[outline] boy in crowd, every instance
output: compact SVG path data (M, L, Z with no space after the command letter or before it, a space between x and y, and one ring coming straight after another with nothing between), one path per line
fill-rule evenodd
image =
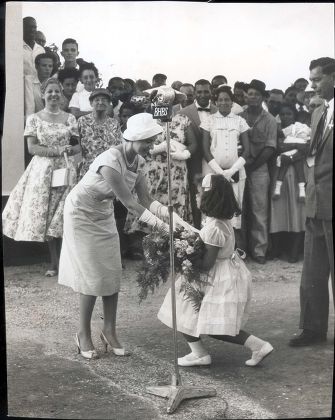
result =
M63 99L62 108L65 112L69 112L69 104L71 99L73 95L76 90L79 79L79 71L75 68L65 68L60 70L58 74L58 78L63 88Z

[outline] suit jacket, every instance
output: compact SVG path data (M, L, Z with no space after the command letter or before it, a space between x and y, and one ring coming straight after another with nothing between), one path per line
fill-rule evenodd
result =
M192 127L196 137L197 145L197 149L195 153L187 161L187 166L188 170L189 180L194 182L194 177L198 174L202 174L202 163L203 155L202 136L201 131L199 127L201 123L196 105L192 104L182 109L178 113L185 115L190 119ZM210 107L210 114L217 112L217 108L211 104Z
M325 131L318 147L315 159L315 165L311 167L308 167L306 193L306 216L312 218L329 221L332 221L332 188L333 166L333 134L334 113ZM311 145L315 137L318 124L325 108L324 104L315 110L312 115L311 134Z

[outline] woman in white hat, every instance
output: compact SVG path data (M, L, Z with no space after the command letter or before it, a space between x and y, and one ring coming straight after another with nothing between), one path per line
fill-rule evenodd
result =
M114 354L122 356L128 354L119 343L116 333L116 320L117 304L122 272L119 239L116 227L112 203L115 198L119 199L129 211L137 215L139 219L149 225L168 230L168 226L156 216L168 216L168 209L150 197L141 171L145 161L143 157L148 153L157 135L163 131L150 114L142 113L129 118L127 128L123 134L125 140L123 144L112 147L98 156L90 166L88 171L67 197L64 209L64 231L59 270L59 283L70 287L80 294L80 326L75 338L79 353L85 358L90 359L98 357L91 338L91 317L97 296L102 296L104 324L100 336L106 350L109 344ZM139 201L134 200L132 190L136 191ZM176 214L174 220L179 220Z

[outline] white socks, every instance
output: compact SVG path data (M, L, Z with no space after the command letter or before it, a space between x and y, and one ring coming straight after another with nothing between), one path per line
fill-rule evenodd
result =
M255 336L251 335L250 335L246 341L245 340L244 346L251 350L252 352L259 351L266 342L263 340Z
M280 195L281 191L281 187L283 182L278 180L276 182L274 193L274 195Z
M208 351L204 348L201 340L197 340L199 341L192 342L188 342L188 344L191 349L192 353L198 357L202 357L208 355Z
M302 183L298 183L299 189L299 197L302 198L303 196L303 198L307 197L305 195L305 184L303 181Z

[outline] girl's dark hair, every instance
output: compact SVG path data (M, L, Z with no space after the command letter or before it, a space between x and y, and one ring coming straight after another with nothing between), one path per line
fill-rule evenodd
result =
M241 214L241 210L236 199L231 183L222 175L217 174L211 176L211 189L207 191L203 192L200 208L201 212L210 217L213 217L219 219L231 219L235 216L239 216Z
M222 86L216 89L215 88L214 97L214 98L216 102L220 93L227 93L232 101L234 102L235 99L230 86Z

